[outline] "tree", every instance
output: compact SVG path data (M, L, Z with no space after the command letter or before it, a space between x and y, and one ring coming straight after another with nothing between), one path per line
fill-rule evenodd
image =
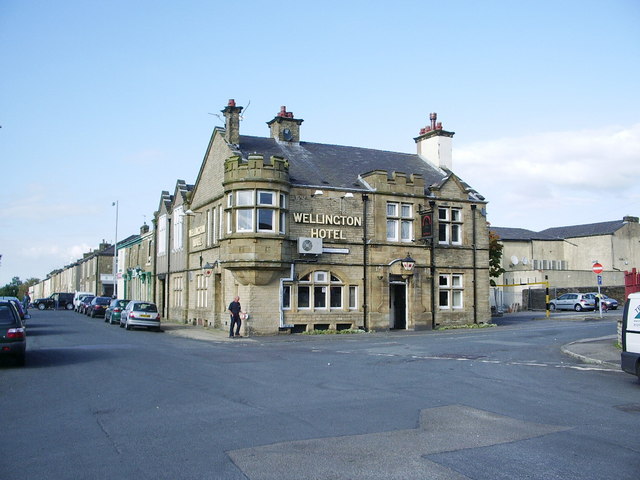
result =
M18 297L19 289L22 284L22 282L19 277L13 277L10 283L0 288L0 296L9 296Z
M33 277L26 280L25 281L25 282L20 285L18 298L22 299L31 286L38 284L41 281L37 278Z
M500 238L496 232L489 230L489 274L491 278L496 278L503 274L506 270L501 267L501 263L503 247L503 244L499 242ZM495 286L495 280L490 280L490 285Z

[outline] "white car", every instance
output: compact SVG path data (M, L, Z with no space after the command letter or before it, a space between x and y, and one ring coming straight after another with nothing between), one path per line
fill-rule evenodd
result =
M95 296L95 294L88 292L77 292L74 294L73 303L73 308L77 313L80 304L85 297L88 296Z
M130 301L122 312L120 318L120 328L125 327L128 331L133 327L143 327L160 331L160 315L156 306L153 302L139 301Z

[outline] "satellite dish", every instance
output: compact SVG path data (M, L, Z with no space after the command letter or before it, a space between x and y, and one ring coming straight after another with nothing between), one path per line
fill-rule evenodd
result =
M523 260L521 260L523 265L528 265L529 261L527 257L526 256L521 259Z
M513 265L517 265L519 262L518 256L514 255L511 257L511 261Z

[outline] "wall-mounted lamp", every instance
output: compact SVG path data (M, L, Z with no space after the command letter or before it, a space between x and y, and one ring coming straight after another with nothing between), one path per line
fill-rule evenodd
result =
M213 270L216 266L218 262L216 261L212 264L208 262L204 265L203 264L202 269L207 276L211 275L211 274Z
M352 198L354 197L353 193L349 192L345 193L342 197L342 198L347 199Z
M401 260L403 268L408 271L412 271L414 268L416 263L414 259L410 257L409 253L405 258Z
M318 189L319 190L315 190L315 191L311 196L313 197L323 195L324 193L323 191Z

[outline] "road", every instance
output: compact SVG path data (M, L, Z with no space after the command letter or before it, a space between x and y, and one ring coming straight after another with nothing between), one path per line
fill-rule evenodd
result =
M595 479L637 480L640 467L640 386L636 378L616 370L581 363L561 353L560 346L574 340L615 334L615 321L529 320L525 317L500 319L500 327L484 329L327 336L290 336L217 341L202 341L140 330L129 331L71 312L35 311L28 325L28 364L24 369L5 364L0 369L2 422L0 479L242 479L246 480L355 479Z

